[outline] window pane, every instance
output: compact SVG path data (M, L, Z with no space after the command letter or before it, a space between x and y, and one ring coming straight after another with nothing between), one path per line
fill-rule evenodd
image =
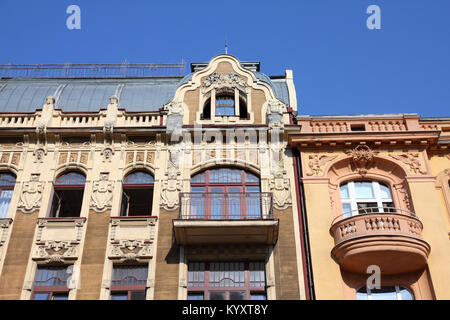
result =
M131 294L131 300L146 300L146 292L144 291L132 291Z
M371 182L354 182L356 197L357 198L374 198L374 195Z
M35 281L34 286L52 286L67 287L67 281L71 274L67 273L67 267L39 267L36 273Z
M403 287L400 287L400 293L402 297L402 300L414 300L414 298L411 292L407 289Z
M126 293L115 293L111 294L111 300L128 300L128 297Z
M204 297L203 293L188 293L188 300L204 300Z
M204 172L199 174L198 174L192 177L191 182L192 183L206 183L206 173Z
M225 292L210 292L210 300L225 300Z
M378 208L378 204L375 202L358 202L357 204L358 210L360 214L372 213L376 213L379 212Z
M35 293L33 299L34 300L49 300L50 296L50 293Z
M241 217L241 193L240 195L241 189L239 188L229 188L228 191L228 211L229 219L240 219Z
M251 294L251 300L267 300L267 298L265 294Z
M246 292L230 292L230 296L229 300L246 300Z
M379 289L372 289L371 292L371 296L372 300L397 300L397 296L395 287L391 286L384 286L386 287L382 287Z
M154 183L154 179L152 175L150 173L141 171L137 171L130 174L124 179L123 184L128 185L137 185L148 184L152 184Z
M341 199L348 199L349 197L348 184L343 184L345 185L341 185L340 189L340 193Z
M1 173L0 176L0 186L5 187L14 187L16 180L16 179L13 175L6 173Z
M53 296L53 300L68 300L68 293L57 293L59 294L54 294Z
M383 184L379 184L381 193L381 197L384 199L391 199L392 197L391 198L390 188L387 186Z
M118 286L123 285L146 285L147 281L148 274L148 270L147 266L113 266L113 277L110 285Z
M1 194L0 195L0 218L5 218L7 215L9 208L11 200L13 194L13 190L0 190Z
M351 215L351 204L349 203L342 203L342 209L344 217L345 218L350 217Z
M69 172L58 177L55 182L55 185L85 185L86 178L83 174L76 172Z

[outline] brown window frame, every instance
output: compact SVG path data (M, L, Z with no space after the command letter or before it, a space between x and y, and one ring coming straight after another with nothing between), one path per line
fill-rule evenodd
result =
M252 262L237 261L232 262L230 261L225 261L231 263L244 263L244 286L221 287L215 286L210 286L210 263L220 263L219 261L215 261L205 262L197 262L206 264L205 265L203 286L190 286L188 281L187 293L189 298L189 294L203 294L203 300L210 300L210 292L224 292L226 297L225 300L229 300L230 292L245 292L246 296L246 300L251 300L252 294L258 294L265 295L267 300L267 284L266 279L267 277L264 269L265 282L265 286L250 286L250 270L249 266L251 262L263 263L265 267L265 262L261 261L251 261ZM188 270L188 276L189 274L189 268ZM198 261L191 261L196 262Z

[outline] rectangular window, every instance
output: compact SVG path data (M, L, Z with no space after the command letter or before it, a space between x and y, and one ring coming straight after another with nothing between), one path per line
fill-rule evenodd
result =
M13 193L13 190L1 190L0 188L0 218L5 218L7 215L12 197Z
M146 300L146 294L148 273L148 269L147 265L114 265L113 270L111 285L111 300Z
M188 300L266 300L265 266L265 262L191 262L188 266Z
M38 267L35 278L34 283L33 289L32 300L68 300L69 290L68 285L68 280L72 274L68 270L69 266L55 267L46 267Z

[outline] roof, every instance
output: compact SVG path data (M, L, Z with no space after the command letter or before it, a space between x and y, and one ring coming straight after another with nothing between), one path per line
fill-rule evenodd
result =
M172 99L178 87L192 79L193 72L185 76L159 77L146 77L94 78L90 77L78 78L0 78L0 112L9 112L32 113L43 106L48 96L54 96L56 101L56 108L61 109L66 112L96 112L107 107L110 96L115 95L119 97L119 107L125 109L130 112L157 111ZM272 78L260 72L255 71L255 76L272 87L277 98L289 106L289 94L285 78L277 77Z

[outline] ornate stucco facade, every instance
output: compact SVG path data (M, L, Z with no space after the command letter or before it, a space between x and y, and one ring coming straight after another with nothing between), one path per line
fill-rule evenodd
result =
M290 113L296 110L296 97L291 70L283 76L271 78L259 72L259 63L242 63L230 55L219 55L206 64L197 64L194 71L184 78L100 79L2 79L4 110L10 111L0 115L0 170L15 177L14 191L2 223L0 267L0 299L31 299L46 296L45 285L37 280L38 275L52 273L45 267L64 268L65 275L70 274L70 280L46 291L65 287L69 299L110 299L115 277L113 273L115 266L129 266L135 264L145 268L146 276L139 284L145 291L145 299L187 299L190 285L189 262L199 262L214 265L231 262L242 264L238 272L253 274L257 264L265 278L258 285L258 298L277 299L305 299L306 295L293 162L283 126L291 121ZM191 177L223 168L241 171L252 184L239 187L241 216L230 218L236 211L236 204L217 205L227 213L228 218L191 219L183 213L192 209ZM151 193L143 198L152 197L151 208L145 208L145 214L127 215L123 205L127 186L123 179L137 172L151 176ZM28 106L25 111L17 104L17 113L12 111L15 94L34 91L37 96L47 93L40 105L34 106L28 101L18 100ZM216 110L225 96L235 101L233 114ZM79 216L73 209L77 196L80 202ZM254 294L246 281L247 298ZM134 187L129 188L133 198L138 197ZM214 196L204 205L213 207ZM251 209L258 214L249 220ZM251 197L256 197L256 204L250 205ZM246 194L246 188L259 192ZM49 296L59 297L57 290Z
M368 277L367 268L374 265L381 269L381 285L406 288L415 299L448 299L450 283L446 275L450 259L450 155L447 148L450 141L450 120L421 118L414 114L314 117L302 116L297 103L292 71L287 70L283 76L268 76L260 72L260 63L240 61L231 55L218 55L206 63L193 63L191 73L184 77L52 78L1 78L0 86L0 299L46 299L99 300L137 298L150 300L233 299L303 300L308 299L356 299ZM363 201L354 194L357 188L372 185L376 193Z
M408 297L416 299L446 299L450 298L448 271L450 260L449 232L450 213L448 204L450 156L448 151L450 122L448 118L421 118L415 114L392 114L388 115L375 115L320 117L298 116L296 127L289 128L289 144L299 150L303 171L302 181L308 220L309 238L311 245L311 262L314 275L314 288L317 299L356 299L358 289L365 286L367 280L373 271L370 266L379 266L381 286L401 287L409 291ZM368 182L383 186L391 194L384 196L383 208L370 209L366 202L375 201L376 195L370 200L357 200L357 214L345 213L346 200L350 207L349 182L363 184Z

